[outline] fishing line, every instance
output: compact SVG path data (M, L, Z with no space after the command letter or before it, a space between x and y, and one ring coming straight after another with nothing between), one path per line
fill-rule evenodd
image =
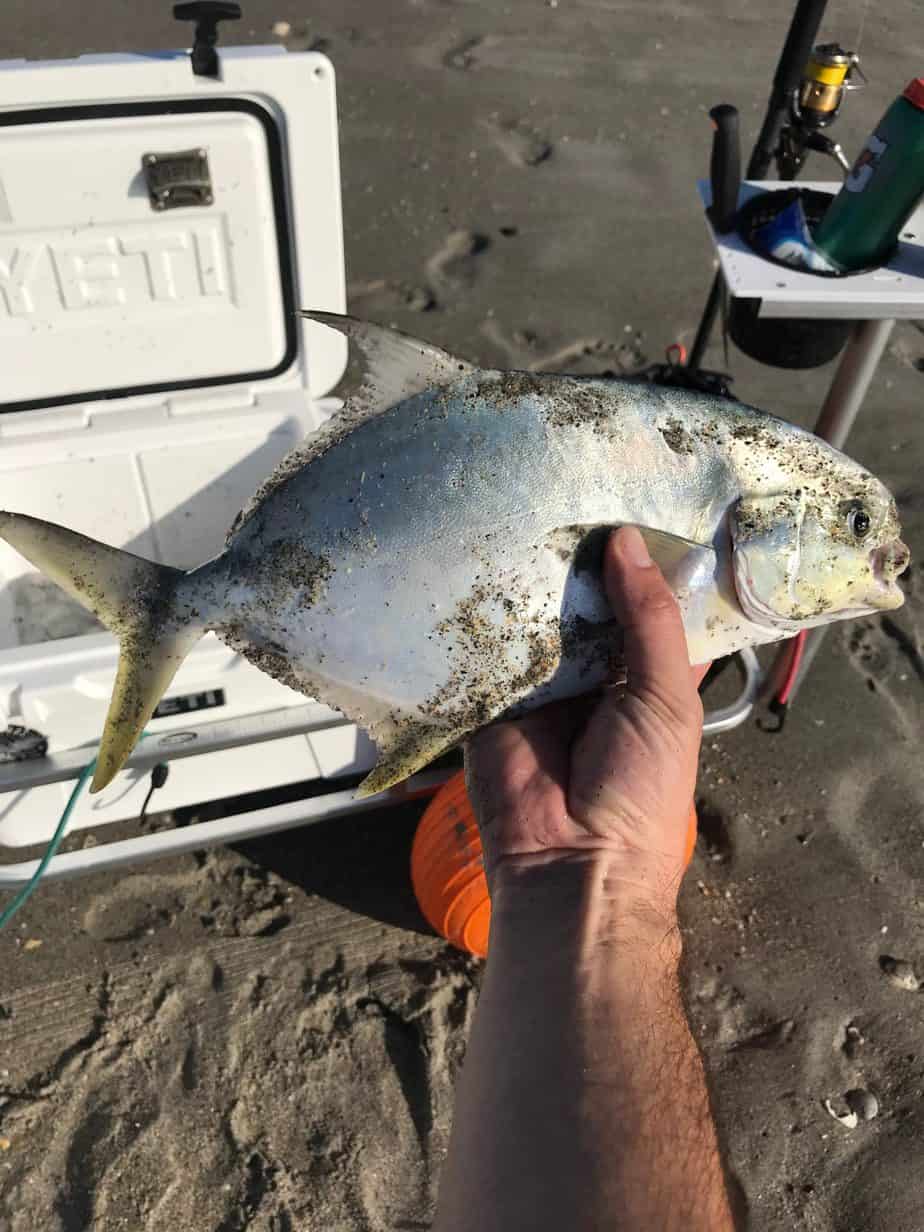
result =
M82 769L57 824L56 828L36 869L29 881L21 888L13 899L0 914L0 932L4 929L34 893L64 838L68 823L78 800L97 763L96 757ZM143 819L154 791L163 785L167 778L168 768L166 764L160 763L152 769L150 786L139 816ZM143 740L149 733L144 731L139 740Z
M0 914L0 932L7 926L14 916L33 894L53 857L56 853L64 836L68 822L79 797L96 764L95 757L81 772L65 806L53 835L47 846L44 854L30 880L22 887L14 898Z
M859 53L861 43L865 27L867 12L869 5L869 0L863 0L861 7L859 27L856 39L854 45L854 52Z

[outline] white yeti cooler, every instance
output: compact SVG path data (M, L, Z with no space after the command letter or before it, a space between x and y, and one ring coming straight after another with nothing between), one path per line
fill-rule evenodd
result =
M93 55L67 61L0 63L0 508L36 515L172 566L193 567L220 551L228 526L257 485L300 438L318 427L337 404L325 398L345 371L346 340L295 315L298 306L344 311L345 301L334 74L325 56L273 47L220 47L214 75L195 70L196 54ZM69 829L138 817L153 764L179 753L152 805L162 811L294 782L364 772L374 761L371 743L337 713L276 683L207 635L183 664L126 770L99 796L81 795ZM47 739L47 755L0 766L0 848L41 843L51 836L79 769L96 753L118 660L116 640L5 544L0 543L0 726L33 732L7 739L6 757ZM157 833L55 858L52 876L233 837L350 809L349 792L173 832ZM5 870L0 886L20 880L30 865Z

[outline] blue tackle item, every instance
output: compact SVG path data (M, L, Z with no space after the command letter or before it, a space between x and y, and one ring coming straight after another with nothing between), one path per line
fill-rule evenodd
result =
M837 274L839 269L815 248L801 196L795 194L793 199L769 221L754 231L751 238L755 248L764 255L797 269L830 274Z

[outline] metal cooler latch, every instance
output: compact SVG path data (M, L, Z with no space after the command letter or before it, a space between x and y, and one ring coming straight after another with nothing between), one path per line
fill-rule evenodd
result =
M152 209L163 210L183 207L211 205L214 199L206 151L200 148L170 153L145 153L142 158L142 165Z

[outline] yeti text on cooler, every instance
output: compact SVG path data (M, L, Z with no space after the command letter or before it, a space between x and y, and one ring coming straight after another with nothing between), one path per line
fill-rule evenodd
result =
M173 220L155 223L105 225L0 234L0 318L51 318L81 311L169 306L187 309L214 307L216 299L233 300L228 270L226 233L221 219L212 219L189 226Z

